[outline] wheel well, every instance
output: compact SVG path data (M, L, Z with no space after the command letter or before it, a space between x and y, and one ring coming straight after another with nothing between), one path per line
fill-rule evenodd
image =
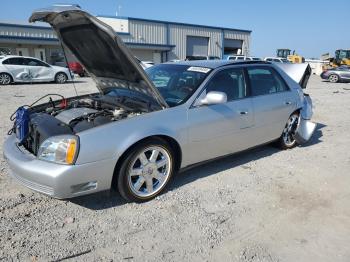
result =
M300 113L302 108L299 108L297 109L290 114L293 115L294 113L298 113L300 116Z
M55 75L55 79L56 78L58 74L62 73L62 74L66 75L67 79L68 77L68 76L65 72L59 71L61 72L57 72Z
M339 74L332 72L334 73L331 73L328 77L329 79L330 76L334 76L334 75L338 77L339 78L340 78Z
M117 188L117 184L119 171L123 162L131 150L141 143L152 138L159 138L165 141L170 147L174 155L175 159L175 172L176 172L180 169L181 165L182 157L182 152L180 146L177 141L173 138L169 136L163 135L153 135L155 136L150 136L142 139L136 142L127 149L121 156L118 160L115 166L113 174L112 183L112 188Z
M0 74L4 74L9 75L11 79L11 84L14 80L11 74L6 72L0 72Z

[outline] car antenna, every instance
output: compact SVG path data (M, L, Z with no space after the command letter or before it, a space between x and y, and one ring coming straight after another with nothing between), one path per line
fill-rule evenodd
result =
M71 74L71 70L70 72L68 61L64 47L61 41L60 45L61 43L61 47L63 51L63 53L65 60L67 66L70 74ZM72 78L72 75L71 75L73 87L75 91L76 96L78 96L78 94L75 84L74 75Z

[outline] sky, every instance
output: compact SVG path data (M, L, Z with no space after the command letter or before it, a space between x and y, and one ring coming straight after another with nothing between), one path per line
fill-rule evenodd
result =
M263 57L275 55L277 48L288 48L307 58L319 58L322 54L330 52L332 56L337 48L350 49L350 24L349 20L350 0L339 0L335 1L325 0L218 0L178 0L174 1L158 0L62 0L55 1L47 0L1 0L2 3L0 21L27 21L33 9L49 6L56 3L71 3L78 4L85 10L95 15L117 15L143 18L216 26L245 29L254 31L252 33L250 55Z

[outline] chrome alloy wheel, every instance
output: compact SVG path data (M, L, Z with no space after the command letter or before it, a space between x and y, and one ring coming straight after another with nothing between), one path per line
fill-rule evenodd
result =
M333 74L331 75L330 75L328 79L329 79L330 82L335 83L339 81L339 77L337 75Z
M7 85L11 83L11 79L10 75L3 73L1 73L0 76L0 85Z
M56 82L62 84L66 82L67 81L67 77L64 73L60 73L58 74L57 74L56 78Z
M151 146L141 151L131 162L131 164L128 170L128 180L129 186L132 192L139 197L148 197L152 195L156 194L164 187L168 180L170 176L172 161L169 152L165 148L158 146Z
M296 142L295 137L295 133L298 123L299 116L296 114L294 114L290 116L283 131L282 135L285 145L289 147L294 145Z

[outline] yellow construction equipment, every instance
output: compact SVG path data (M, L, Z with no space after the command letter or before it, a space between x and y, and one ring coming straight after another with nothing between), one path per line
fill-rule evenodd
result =
M305 62L305 58L295 53L295 51L293 51L292 55L290 49L277 49L277 57L285 58L289 60L290 62L295 63L303 63Z
M342 65L346 65L350 66L350 49L339 49L335 51L335 57L331 59L330 58L330 63L332 67L337 67Z

